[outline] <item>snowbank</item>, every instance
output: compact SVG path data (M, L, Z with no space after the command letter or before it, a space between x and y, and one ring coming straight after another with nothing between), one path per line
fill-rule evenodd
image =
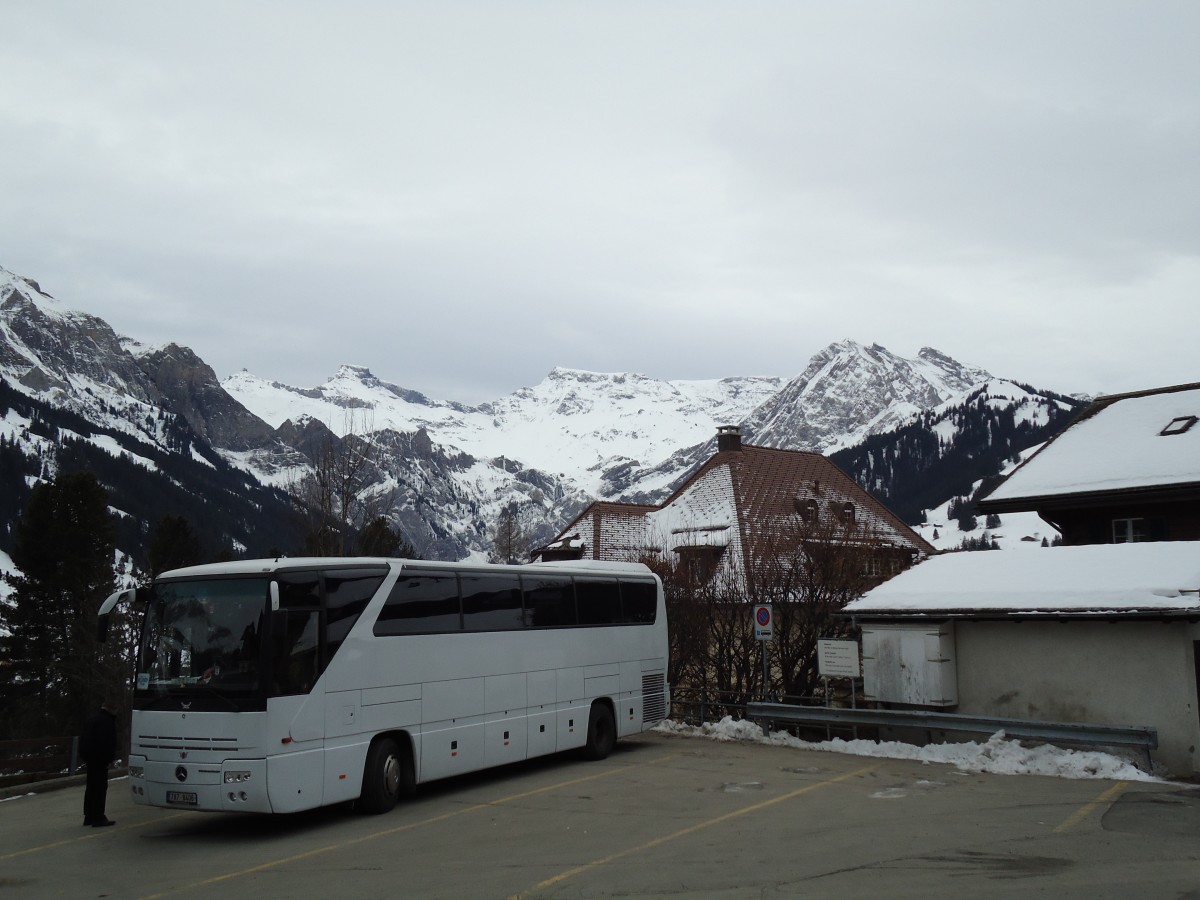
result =
M1019 741L1007 739L1001 730L984 743L970 742L918 746L905 743L834 739L817 743L800 740L784 732L773 732L768 738L757 723L726 717L719 722L690 727L667 719L652 730L660 733L725 741L741 741L806 750L833 752L858 756L917 760L927 764L936 763L952 765L964 772L1012 775L1035 775L1080 779L1104 779L1149 782L1161 782L1165 780L1145 773L1126 760L1100 752L1070 750L1048 745L1024 748Z

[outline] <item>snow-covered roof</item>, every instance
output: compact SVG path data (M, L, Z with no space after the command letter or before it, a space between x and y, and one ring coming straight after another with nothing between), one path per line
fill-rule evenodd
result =
M1006 552L964 552L945 554L925 560L847 605L843 612L854 615L910 617L916 615L941 616L986 616L990 614L1083 615L1191 614L1200 617L1200 542L1159 542L1043 548L1037 551L1017 554Z
M1188 427L1188 421L1200 416L1200 383L1104 399L1026 462L984 500L984 508L992 503L1110 491L1122 491L1200 483L1200 425Z

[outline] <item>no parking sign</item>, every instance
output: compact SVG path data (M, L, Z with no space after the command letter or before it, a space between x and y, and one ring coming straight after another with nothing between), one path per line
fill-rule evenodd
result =
M773 607L769 605L756 605L754 608L754 618L755 638L761 641L764 641L773 639Z

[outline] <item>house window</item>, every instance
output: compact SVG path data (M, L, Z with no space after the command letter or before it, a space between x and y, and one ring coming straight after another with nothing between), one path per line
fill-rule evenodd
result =
M725 547L693 546L684 545L674 548L677 554L681 568L687 576L697 583L703 583L709 581L716 573Z
M819 510L817 501L813 499L803 500L797 497L794 501L794 505L797 511L805 523L812 523L817 520Z
M1147 537L1145 526L1145 520L1140 518L1113 519L1113 543L1128 543L1145 541Z
M1194 415L1182 416L1174 418L1160 433L1161 436L1166 436L1177 435L1185 433L1198 421L1198 417Z

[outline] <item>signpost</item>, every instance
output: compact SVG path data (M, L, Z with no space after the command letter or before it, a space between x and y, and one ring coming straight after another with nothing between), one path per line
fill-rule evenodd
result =
M851 708L855 707L855 683L861 676L859 646L857 641L819 639L817 643L819 674L824 685L826 706L830 706L829 683L830 678L846 678L850 680L850 692ZM830 734L830 727L826 726L827 738ZM857 738L857 725L853 736Z
M774 622L773 607L768 604L760 604L755 606L753 612L755 637L761 642L763 667L763 681L762 696L763 702L768 702L769 668L767 642L773 639L773 628Z

